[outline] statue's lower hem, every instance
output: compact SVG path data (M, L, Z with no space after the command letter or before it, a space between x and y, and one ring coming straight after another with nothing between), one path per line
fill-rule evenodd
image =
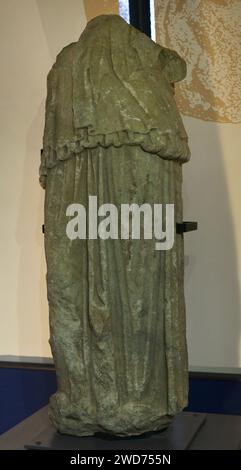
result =
M86 436L92 436L98 433L121 437L132 436L136 436L151 432L161 431L166 429L172 421L173 416L161 413L160 409L155 411L154 406L148 406L140 404L136 404L128 403L117 408L109 406L108 409L104 409L92 413L83 406L67 405L59 401L57 394L51 398L49 410L49 417L51 422L60 433L70 435L81 437Z

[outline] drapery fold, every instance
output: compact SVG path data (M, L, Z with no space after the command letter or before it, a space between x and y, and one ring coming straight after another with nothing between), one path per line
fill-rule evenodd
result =
M183 279L183 235L176 234L173 250L155 251L155 239L143 240L143 223L141 224L141 240L101 240L70 240L66 235L66 208L69 204L78 203L85 206L88 219L89 194L97 195L98 206L107 203L115 204L120 216L122 203L148 204L175 203L175 222L182 222L182 204L180 198L182 180L181 165L173 161L161 159L138 148L124 146L121 151L115 147L86 149L74 158L61 162L49 171L45 203L45 243L48 273L47 278L50 320L50 342L55 362L58 381L58 391L51 399L50 416L57 429L64 433L86 435L101 431L119 435L139 434L164 428L170 423L172 417L187 405L188 381L188 372L185 327L185 309Z

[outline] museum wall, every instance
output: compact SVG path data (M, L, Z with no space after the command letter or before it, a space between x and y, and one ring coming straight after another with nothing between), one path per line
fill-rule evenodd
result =
M58 52L62 47L78 38L86 23L86 13L90 17L95 15L89 1L89 10L85 10L83 1L77 0L0 0L1 36L1 124L1 217L2 223L1 236L1 309L0 354L40 356L49 356L48 335L48 316L45 280L46 270L41 229L43 221L43 203L44 193L38 183L38 169L44 121L44 105L46 93L46 76ZM241 367L240 333L241 251L241 221L239 216L241 195L240 122L222 122L188 114L183 107L184 121L190 140L192 159L184 168L184 214L186 220L198 220L199 230L185 235L186 295L190 360L191 366L216 367Z
M55 59L56 55L65 45L78 39L86 23L83 1L77 0L0 0L1 26L0 30L1 64L0 85L1 93L1 113L0 117L1 149L1 239L0 245L1 251L1 305L0 354L43 356L50 355L48 343L48 315L46 295L45 276L46 271L41 228L43 221L43 206L44 192L40 187L38 181L38 173L44 121L44 109L46 93L46 76Z

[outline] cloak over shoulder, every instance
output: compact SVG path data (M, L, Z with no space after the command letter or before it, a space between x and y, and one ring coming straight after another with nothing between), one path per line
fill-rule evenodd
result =
M178 160L182 163L188 160L190 155L185 130L174 99L172 83L183 79L186 74L186 66L184 60L175 52L156 44L144 34L129 25L119 15L101 15L90 21L78 41L64 48L60 53L48 76L44 138L40 172L40 182L44 188L48 168L54 167L59 161L68 159L78 154L85 148L131 145L139 145L145 151L156 154L165 159Z

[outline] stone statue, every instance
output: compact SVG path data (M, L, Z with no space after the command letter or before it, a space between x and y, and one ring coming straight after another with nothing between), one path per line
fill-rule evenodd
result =
M185 327L185 310L183 280L183 236L175 233L175 240L172 250L155 251L155 239L71 239L66 235L67 207L74 203L88 207L89 196L97 195L98 205L109 203L118 207L122 204L175 204L175 222L182 222L182 165L190 157L186 134L174 98L173 83L184 78L186 73L185 62L173 51L162 47L115 15L102 15L90 21L78 41L64 48L60 53L48 76L44 141L40 172L40 183L45 189L45 246L47 265L47 283L50 319L50 343L57 372L58 390L51 398L49 415L52 422L61 433L83 436L101 432L119 436L137 435L166 428L173 416L186 406L188 373Z

